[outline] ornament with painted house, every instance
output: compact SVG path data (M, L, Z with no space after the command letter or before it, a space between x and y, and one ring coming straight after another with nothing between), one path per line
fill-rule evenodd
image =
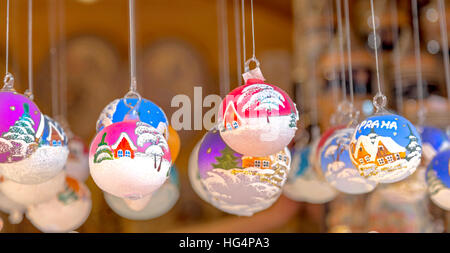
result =
M102 190L118 197L133 200L141 199L145 197L150 201L150 195L160 187L166 180L169 176L172 161L168 145L165 137L155 128L148 124L141 121L129 120L114 123L100 130L90 145L89 160L90 173L95 182Z
M257 78L251 78L246 80L246 84L237 88L230 92L222 102L219 112L219 125L220 133L225 142L234 150L242 154L254 156L266 156L277 153L290 143L295 134L299 117L296 106L286 92L273 85L265 83L262 75Z
M353 135L352 140L349 146L350 152L350 157L354 165L358 168L360 175L368 179L374 180L380 183L392 183L397 182L407 177L413 173L420 164L422 151L422 146L420 136L413 125L406 119L398 115L388 114L390 115L378 115L370 117L365 120L358 125Z

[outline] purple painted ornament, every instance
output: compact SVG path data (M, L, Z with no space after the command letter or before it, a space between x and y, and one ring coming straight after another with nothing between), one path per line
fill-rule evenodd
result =
M44 117L34 102L27 97L16 92L4 91L0 91L0 116L2 120L0 122L0 164L14 163L22 160L30 156L38 148L38 141L43 132L44 124Z

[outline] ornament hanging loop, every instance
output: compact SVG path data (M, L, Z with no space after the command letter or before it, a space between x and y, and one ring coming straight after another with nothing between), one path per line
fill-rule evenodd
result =
M248 59L245 63L244 68L245 72L249 72L250 70L250 65L253 61L256 65L255 69L256 69L260 67L260 63L258 59L254 56L252 58Z
M379 112L384 109L387 103L387 97L383 94L380 92L379 92L374 96L373 100L373 104L376 109L376 112Z
M14 78L12 74L8 72L7 72L4 78L4 85L1 91L15 91L14 88Z

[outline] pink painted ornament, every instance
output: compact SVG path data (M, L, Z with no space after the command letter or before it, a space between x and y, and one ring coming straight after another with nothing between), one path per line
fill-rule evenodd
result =
M223 101L219 110L219 124L220 134L227 145L237 152L243 154L254 156L265 156L277 153L289 144L293 138L297 129L297 122L299 118L298 112L296 106L288 95L281 89L273 85L264 83L261 79L248 79L245 85L239 87L230 92Z
M118 123L114 123L104 128L99 132L91 143L89 155L89 165L91 175L95 182L102 190L120 198L126 198L136 200L151 194L155 191L165 182L169 175L171 164L171 157L167 142L163 135L153 127L143 122L127 120Z

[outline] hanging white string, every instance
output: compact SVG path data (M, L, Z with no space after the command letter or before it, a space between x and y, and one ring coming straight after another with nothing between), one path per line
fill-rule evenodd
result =
M399 32L398 18L397 5L397 1L391 1L391 6L392 28L393 50L392 59L394 67L395 88L396 94L396 105L398 113L402 113L403 107L403 87L401 74L400 67L400 59L401 55L400 53Z
M246 42L245 25L245 14L244 1L246 0L241 0L241 6L242 24L242 45L243 57L243 61L247 60L246 59Z
M135 1L133 0L129 0L129 43L130 65L130 92L135 93L136 93L137 89L136 70L136 49L135 28Z
M59 108L58 99L59 95L57 81L58 83L58 68L57 64L58 58L56 44L56 14L57 12L56 5L57 7L56 0L48 1L49 5L49 22L50 44L50 70L52 102L52 116L55 117L59 115Z
M31 99L33 99L34 95L33 94L33 65L32 58L33 60L32 43L32 18L33 20L32 13L32 9L33 5L32 4L32 0L28 0L28 90L24 93Z
M10 2L11 1L7 0L6 15L6 54L5 52L6 58L6 62L5 66L6 68L5 75L9 74L9 69L8 71L9 63L9 10Z
M348 0L344 0L344 9L346 24L347 53L348 61L348 66L347 66L349 78L349 87L350 97L351 107L353 107L354 99L353 77L352 70L352 62L351 45L350 34L349 15L349 11Z
M445 76L447 91L447 97L450 103L450 63L449 56L447 28L446 19L445 4L443 0L438 0L438 5L440 13L440 30L442 42L442 51L444 62L445 72Z
M255 48L255 40L254 23L254 15L253 4L253 0L251 0L251 16L252 32L252 58L255 59L256 59Z
M2 90L9 91L14 90L13 86L14 84L14 78L10 72L9 74L9 19L10 21L9 10L10 2L11 1L7 0L6 13L6 42L5 51L6 49L5 57L6 57L5 61L5 65L6 71L5 69L4 85L2 89Z
M380 68L378 56L378 45L377 40L376 25L375 20L374 7L373 0L370 0L372 25L374 45L375 56L376 66L376 73L378 90L376 95L375 95L373 99L373 103L377 110L377 112L384 108L386 104L386 96L383 95L381 88L380 72ZM377 100L381 99L381 101Z
M339 46L340 62L341 74L340 72L341 78L341 87L342 91L343 101L347 101L346 82L345 66L344 55L344 49L343 34L343 30L341 4L340 0L336 0L337 17L338 29Z
M329 35L330 42L329 47L330 54L334 56L336 52L335 43L334 45L333 37L334 25L333 4L333 0L330 0L330 4L329 4L327 9L328 11L329 21L328 25ZM338 104L339 100L339 87L336 68L336 65L333 63L331 67L331 76L333 99L334 104Z
M65 28L64 30L65 22L65 9L64 1L58 1L59 5L59 63L59 72L60 94L60 114L62 122L59 123L67 124L67 94L66 61L66 51ZM69 126L63 126L67 128Z
M417 89L419 107L417 111L418 121L419 125L423 125L425 118L424 95L422 73L421 58L420 47L419 26L418 15L418 11L417 0L411 0L413 25L414 35L415 54L416 62Z
M237 77L238 85L241 85L241 73L242 75L241 63L242 59L241 58L241 54L240 35L240 29L239 10L239 4L238 0L234 0L234 6L233 4L234 10L234 20L235 36L236 56Z
M253 4L253 0L251 0L251 16L252 34L252 57L245 62L245 67L244 65L245 71L246 72L248 72L250 70L250 66L251 62L254 62L256 64L256 68L259 68L260 64L256 57L255 41L254 22L254 15ZM244 34L245 36L245 33Z
M229 72L229 62L228 35L227 12L227 6L225 0L217 0L217 5L216 3L217 9L218 22L219 52L219 58L220 74L219 72L220 80L220 92L221 98L225 96L229 93L230 89Z

